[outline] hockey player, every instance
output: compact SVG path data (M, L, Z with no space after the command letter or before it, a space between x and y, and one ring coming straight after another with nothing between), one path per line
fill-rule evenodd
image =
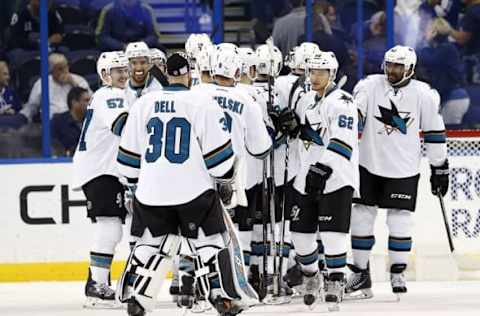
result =
M309 60L308 65L312 90L302 97L299 106L303 111L300 117L301 125L300 138L305 149L301 153L301 166L294 183L297 195L296 204L293 208L291 226L292 238L303 275L303 291L305 304L312 305L319 296L323 281L319 271L316 237L318 228L323 243L328 274L325 281L325 301L334 305L338 304L342 299L345 282L345 273L347 250L347 236L350 226L351 203L354 191L358 190L358 161L357 110L351 95L337 87L334 82L338 68L338 63L333 52L323 52Z
M390 276L393 293L403 293L407 291L404 273L412 243L411 231L412 225L412 214L415 210L421 152L420 130L423 131L426 150L432 171L430 180L433 194L440 192L444 196L448 189L449 171L447 157L445 129L439 110L440 95L427 84L412 78L417 60L415 52L412 48L404 46L395 46L385 53L383 66L385 74L371 75L358 83L354 90L355 99L358 105L364 127L360 144L360 198L355 200L355 205L352 212L351 235L354 265L352 266L353 274L348 281L345 293L363 298L372 297L369 267L370 252L375 243L374 224L378 207L387 209L387 224L389 231L389 242Z
M152 92L140 98L132 108L120 144L117 160L120 172L127 178L138 181L135 193L135 215L132 230L144 234L133 251L120 281L118 296L121 301L128 301L128 315L144 315L154 307L155 299L170 266L167 261L177 254L180 234L186 239L195 255L196 279L200 287L221 315L234 315L242 310L240 290L224 280L235 281L237 275L231 270L235 265L222 236L226 229L223 217L223 209L211 178L228 185L234 174L234 153L229 130L225 128L225 114L213 100L195 91L188 91L191 78L189 63L182 54L176 53L167 59L167 69L170 85L162 91ZM192 295L195 287L191 272L182 284L184 294L188 289Z
M125 52L130 64L130 78L127 85L126 92L128 104L130 106L141 96L150 91L161 90L162 86L157 79L154 78L149 72L151 68L151 59L150 50L144 42L132 42L127 45Z
M245 264L249 267L250 252L251 248L252 214L249 210L254 209L256 201L256 191L252 190L258 180L255 167L257 162L261 162L268 154L272 144L263 119L262 109L253 96L248 93L245 89L237 85L242 73L242 61L238 49L232 44L224 43L216 46L212 61L212 73L214 77L215 83L208 92L212 94L219 104L221 108L225 109L226 117L230 117L230 122L226 122L226 127L232 130L235 151L239 157L236 181L235 196L236 201L232 201L233 222L238 226L240 239L244 253Z
M295 164L288 164L288 181L285 177L286 161L286 143L287 135L295 130L297 124L292 111L279 103L279 94L274 85L274 79L279 75L283 61L282 56L277 47L265 44L259 46L255 52L257 76L254 85L262 96L264 101L261 105L263 110L267 112L271 120L270 129L271 137L275 139L274 150L267 163L261 167L261 173L265 169L266 173L262 179L268 176L270 184L268 198L270 205L262 205L263 214L259 212L255 220L254 231L252 239L252 254L262 259L267 251L266 271L261 270L263 275L260 280L258 275L253 274L253 282L257 284L256 279L263 282L268 294L266 303L280 303L284 301L273 297L279 294L274 286L278 284L274 278L285 272L290 249L290 239L287 233L284 237L285 241L283 245L283 249L279 249L283 230L288 233L288 227L282 226L282 217L288 222L289 212L283 211L291 209L293 196L292 181L298 168ZM265 215L271 223L273 219L268 210L274 211L275 226L267 225L271 232L272 242L264 240L263 235L264 228L261 224ZM277 264L273 262L278 255L278 265L284 271L274 271ZM252 271L254 272L259 269L252 265ZM258 259L262 267L263 260ZM263 247L266 241L267 247ZM276 246L272 243L274 239ZM284 265L281 261L285 261Z
M111 266L116 247L122 237L122 224L127 213L123 203L124 189L118 178L118 174L115 161L121 133L127 117L127 105L125 99L125 86L128 79L128 61L122 52L107 52L101 54L97 62L97 73L105 85L95 92L88 107L77 149L73 158L73 166L74 170L73 183L74 190L83 190L87 200L87 214L94 224L95 230L94 242L90 254L89 278L86 285L85 292L87 298L86 307L115 307L115 293L108 285Z
M213 45L208 34L204 33L199 34L191 34L187 40L185 44L185 51L189 59L190 64L192 73L192 87L200 83L201 79L196 66L196 59L198 54L205 48Z
M162 86L162 87L167 86L169 85L168 80L166 76L166 61L167 59L165 53L159 49L155 48L152 48L151 50L150 48L151 67L149 71L149 74L155 78Z

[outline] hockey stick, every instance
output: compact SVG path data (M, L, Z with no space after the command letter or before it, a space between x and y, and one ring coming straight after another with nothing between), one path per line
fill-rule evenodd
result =
M271 233L272 236L271 241L272 246L271 249L273 253L273 292L274 296L278 296L280 292L279 291L279 284L277 284L279 279L277 265L277 260L278 254L276 240L276 227L275 204L275 193L274 160L274 149L270 153L270 175L271 179L270 196L270 205L269 209L270 213ZM267 109L270 114L273 110L273 91L272 87L274 83L274 74L273 70L274 66L274 61L273 57L274 49L273 38L269 37L266 42L269 51L270 61L270 72L268 80L268 98Z
M441 194L440 190L437 190L437 194L436 194L439 200L442 213L445 227L449 244L451 254L452 253L453 254L455 250L454 247L450 229L448 222L446 211L442 195Z

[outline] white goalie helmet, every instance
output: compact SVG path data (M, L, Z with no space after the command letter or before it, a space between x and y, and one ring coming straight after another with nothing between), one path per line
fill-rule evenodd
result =
M414 49L410 47L406 46L397 45L387 51L384 56L384 61L382 66L386 75L386 63L392 63L405 65L404 66L405 69L403 77L399 82L395 83L395 85L399 85L409 79L414 75L415 68L417 61L417 57ZM407 73L411 70L412 70L410 74Z
M202 72L211 71L212 69L212 60L215 49L216 48L212 45L206 45L197 53L196 58L196 67L198 72Z
M306 65L309 59L313 58L316 55L321 54L321 51L318 45L314 43L308 42L304 42L299 46L295 49L294 58L293 57L293 62L291 63L294 69L300 69L304 70L306 69Z
M204 47L213 45L211 41L209 36L205 33L200 33L202 34L191 34L188 38L185 44L185 50L187 54L188 58L192 59L190 60L195 60L197 55L203 48Z
M334 82L336 77L339 65L334 53L332 52L321 52L320 54L316 54L310 59L308 61L306 65L308 71L325 69L330 71L329 82Z
M164 52L157 48L154 48L150 49L150 57L152 61L153 62L157 60L159 60L162 64L166 64L167 58Z
M272 75L273 77L277 77L282 69L283 61L282 53L280 51L277 47L273 46L272 53L271 57L269 46L267 44L263 44L258 47L255 52L257 61L256 59L257 64L256 65L257 73L261 75Z
M251 80L255 80L256 79L252 76L250 71L252 67L256 67L256 62L257 64L255 52L251 48L247 47L242 47L238 49L239 55L242 65L241 70L242 74L246 74Z
M240 79L242 63L239 55L238 50L235 45L230 44L234 46L227 45L223 45L229 43L223 43L225 44L220 44L215 47L215 51L213 55L212 62L212 74L236 80L237 81Z
M142 57L146 57L149 63L151 59L151 55L150 50L148 46L145 42L139 41L141 42L133 42L128 44L125 50L126 57L129 59L134 58Z
M114 51L110 52L105 52L101 54L97 61L97 73L104 85L111 85L111 79L110 77L111 69L116 68L124 68L129 66L128 58L126 56L122 51ZM101 75L105 72L105 76Z

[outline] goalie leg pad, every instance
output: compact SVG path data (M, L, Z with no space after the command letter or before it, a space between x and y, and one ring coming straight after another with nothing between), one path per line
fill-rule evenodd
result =
M160 246L154 246L141 243L134 248L129 258L125 269L121 277L117 287L117 299L121 302L125 302L133 298L139 303L144 310L150 311L154 308L155 300L168 273L171 269L171 258L178 252L179 236L169 234L159 238L160 242Z

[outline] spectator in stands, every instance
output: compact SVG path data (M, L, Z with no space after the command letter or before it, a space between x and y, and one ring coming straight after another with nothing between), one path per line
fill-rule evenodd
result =
M54 53L49 56L49 63L50 73L49 77L50 119L55 114L68 111L67 98L68 92L74 87L81 87L91 92L87 82L84 78L76 74L70 73L67 59L62 54ZM21 113L31 121L34 116L39 110L41 102L41 77L35 83L30 94L28 102L22 110Z
M73 87L69 92L67 97L68 111L54 115L51 121L51 128L52 138L59 141L63 148L62 149L63 153L70 157L74 154L81 132L82 125L86 110L91 97L88 90L80 87Z
M442 17L446 19L453 27L457 27L458 23L460 8L460 1L456 0L424 0L419 8L421 17L427 17L427 19L421 19L429 21L432 18L438 17Z
M386 50L386 16L384 11L380 11L371 16L369 25L369 29L371 36L364 42L365 60L365 71L366 75L381 72L381 65L383 61L384 54Z
M10 46L12 48L19 48L25 50L38 50L40 42L40 23L39 19L40 7L40 0L30 0L28 5L19 14L15 13L11 19ZM50 7L48 13L49 26L48 24L49 37L48 41L51 46L58 46L62 41L62 35L64 31L63 26L63 21L59 13L55 9L54 7Z
M464 66L461 59L460 54L456 46L448 41L448 30L445 30L445 24L438 18L433 20L427 25L426 38L428 42L428 46L419 51L419 67L420 73L424 72L426 76L426 80L439 92L441 99L441 111L445 124L450 125L458 125L462 123L462 119L469 107L470 103L470 99L464 87L463 78Z
M10 79L10 75L8 65L5 61L0 61L0 129L18 128L27 122L21 115L17 113L21 110L21 105L20 101L15 92L9 85Z
M293 6L293 10L288 14L276 20L274 25L273 32L273 39L274 43L280 50L284 56L288 55L292 48L296 46L298 39L301 35L305 33L305 18L306 16L304 4L304 0L290 0L291 5Z
M345 74L345 69L351 65L351 60L347 48L342 40L333 36L331 28L328 19L322 14L314 14L312 23L313 27L312 42L316 43L322 51L333 51L339 63L339 76ZM304 34L298 38L297 45L299 45L304 42L306 42L306 35Z
M114 2L105 6L100 15L97 26L96 33L97 40L100 49L105 51L118 50L123 50L129 42L143 41L150 47L162 48L159 39L159 33L157 29L156 23L152 8L147 4L139 0L115 0Z

